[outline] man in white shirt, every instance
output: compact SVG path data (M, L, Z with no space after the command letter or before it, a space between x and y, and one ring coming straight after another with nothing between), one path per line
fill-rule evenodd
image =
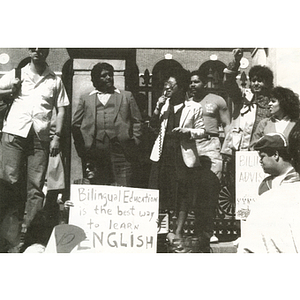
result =
M300 181L299 175L294 169L291 163L286 140L284 136L278 132L274 134L268 134L263 137L256 143L255 148L258 151L261 158L261 164L265 172L271 175L264 179L259 188L259 196L256 202L252 205L250 214L244 224L241 238L239 242L238 253L298 253L300 250L300 195L299 197Z
M26 177L27 183L27 193L26 214L24 220L24 226L27 228L38 210L42 208L44 198L43 189L49 156L56 156L60 150L60 141L65 115L65 108L70 104L62 81L49 67L45 61L49 53L49 48L29 48L30 63L21 69L21 80L16 79L14 70L3 76L0 81L1 97L6 96L18 90L14 97L8 114L3 123L2 149L3 159L2 163L3 173L3 179L21 188ZM50 136L51 118L54 107L57 109L56 126L56 132L51 140Z
M300 181L299 175L292 166L291 159L287 146L287 141L284 135L279 133L270 133L262 137L254 146L254 150L259 151L260 161L265 173L271 174L267 177L260 183L259 189L259 195L260 195L269 190L277 187L283 184L298 181Z

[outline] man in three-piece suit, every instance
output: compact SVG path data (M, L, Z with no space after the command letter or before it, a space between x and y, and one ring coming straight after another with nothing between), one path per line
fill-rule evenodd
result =
M120 91L114 87L114 81L113 77L114 71L113 67L109 64L105 63L98 63L93 68L91 72L91 79L95 88L91 93L86 94L81 97L77 108L73 117L72 127L72 131L75 147L79 156L82 160L83 166L87 163L93 163L99 171L99 177L98 184L110 184L124 186L133 186L133 180L132 171L137 155L137 146L139 145L141 136L141 114L131 92L124 91Z

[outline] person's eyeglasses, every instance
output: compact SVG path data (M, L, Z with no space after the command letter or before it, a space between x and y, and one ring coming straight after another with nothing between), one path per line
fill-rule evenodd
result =
M173 83L168 83L169 87L172 89L174 89L177 85L177 83L171 84Z

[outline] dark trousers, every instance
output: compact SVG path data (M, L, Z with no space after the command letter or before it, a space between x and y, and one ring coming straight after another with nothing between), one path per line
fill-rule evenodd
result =
M186 206L190 201L191 194L193 193L192 189L194 188L191 180L195 171L195 168L188 168L185 164L183 160L179 143L174 145L174 147L165 147L159 161L152 163L148 187L151 189L159 189L159 209L162 211L175 211L176 215L182 208L182 206Z
M132 163L128 161L126 157L123 149L120 143L116 138L111 140L106 135L102 141L96 140L94 144L91 148L86 154L85 160L82 162L84 163L90 162L94 163L98 171L97 184L104 185L131 186L133 185L132 177Z
M196 191L196 196L194 199L192 207L193 207L195 215L195 233L199 236L209 239L213 235L214 219L219 196L220 188L220 182L218 178L215 173L208 168L202 167L199 171L197 178L194 182L195 187Z

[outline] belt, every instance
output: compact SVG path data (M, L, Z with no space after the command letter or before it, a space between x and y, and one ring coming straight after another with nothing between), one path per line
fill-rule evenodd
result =
M219 134L217 133L206 133L207 137L207 139L210 139L212 137L219 137Z

